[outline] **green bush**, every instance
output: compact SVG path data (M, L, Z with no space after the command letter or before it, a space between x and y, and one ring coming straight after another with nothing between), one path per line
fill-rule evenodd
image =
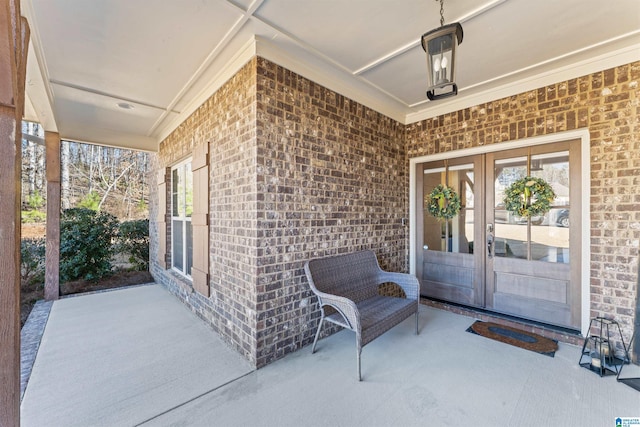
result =
M37 210L45 206L45 200L41 193L37 190L35 192L26 196L26 204L29 210Z
M21 284L28 284L43 283L45 274L45 260L46 244L44 238L26 238L21 240Z
M112 269L111 259L113 254L112 242L116 235L118 224L116 217L110 214L96 211L86 208L72 208L64 211L61 219L60 234L61 241L60 246L60 280L64 282L80 279L91 280L96 280L110 274Z
M45 205L45 201L43 196L36 190L33 194L27 195L25 202L23 206L25 210L21 210L21 223L41 223L46 221L46 212L41 210Z
M119 227L117 251L130 255L128 259L132 265L134 270L143 271L149 269L149 222L146 218L142 220L135 220L122 222Z
M46 212L42 212L37 210L30 210L26 211L21 211L21 223L42 223L46 221Z
M137 202L136 206L139 212L147 212L148 210L148 206L144 199L142 199Z
M78 204L78 208L84 208L89 209L94 211L98 211L99 205L100 205L101 197L96 191L90 191Z

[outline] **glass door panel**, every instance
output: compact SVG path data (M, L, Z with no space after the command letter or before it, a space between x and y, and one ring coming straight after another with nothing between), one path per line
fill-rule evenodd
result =
M457 253L473 254L474 234L474 164L455 165L450 167L438 167L424 170L424 194L423 199L425 204L424 211L424 249L428 250ZM459 214L453 218L446 220L437 218L429 214L426 204L430 193L437 185L444 185L452 187L460 197L461 207Z
M571 264L569 230L569 220L563 220L565 213L569 218L570 196L580 192L579 183L571 180L572 172L569 167L580 160L576 154L570 162L569 142L487 154L487 191L491 196L491 208L487 213L487 244L491 249L487 255L485 288L487 309L502 313L570 328L579 327L580 293L579 280L575 280L575 270L580 266ZM540 178L550 185L556 194L549 211L541 215L523 218L505 210L504 197L506 191L514 182L528 176Z
M424 226L424 235L423 246L424 250L448 252L446 236L447 232L446 225L444 221L439 220L430 214L427 208L427 199L431 191L437 186L445 181L445 174L446 168L438 163L424 170L423 175L423 192L422 199L424 215L423 214Z
M460 195L461 207L459 214L450 220L448 226L451 231L451 252L473 254L474 244L474 191L474 164L470 163L471 164L455 165L448 168L448 181Z
M569 249L570 241L569 237L570 231L569 227L570 191L569 151L531 155L531 176L541 178L551 185L556 195L549 212L542 217L539 222L532 223L531 234L532 259L541 261L568 264L570 260Z
M481 215L476 215L476 211L482 212L483 206L477 205L481 197L477 192L483 190L483 185L478 185L478 167L482 167L482 158L478 156L473 158L464 158L443 162L432 162L424 165L420 179L422 204L422 239L421 264L419 269L422 283L421 292L424 296L470 305L482 305L484 294L477 291L482 281L482 271L481 264L484 254L483 250L477 251L475 242L482 241ZM428 202L430 194L439 185L451 187L460 197L461 208L458 214L447 220L435 217L428 211Z
M528 255L527 220L517 216L505 209L504 198L505 190L514 182L526 176L527 172L527 156L496 160L493 166L494 170L494 209L493 213L495 234L494 232L493 255L499 257L527 259Z

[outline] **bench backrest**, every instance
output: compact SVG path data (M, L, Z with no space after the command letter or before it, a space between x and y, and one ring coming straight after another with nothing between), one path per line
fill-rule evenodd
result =
M377 295L379 273L381 272L376 256L372 251L363 251L348 254L311 260L306 263L305 268L312 290L345 297L357 302Z

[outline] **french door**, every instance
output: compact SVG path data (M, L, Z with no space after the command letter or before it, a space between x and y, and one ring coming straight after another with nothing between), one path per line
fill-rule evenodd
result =
M422 220L418 222L418 237L417 270L423 296L479 308L573 329L580 329L581 309L580 281L581 229L580 141L569 141L426 163L422 164L417 181L422 207ZM551 185L556 195L549 212L538 217L521 218L504 209L504 192L511 183L526 176L540 177ZM462 206L458 215L446 221L432 217L426 208L426 197L440 183L454 188L460 197Z

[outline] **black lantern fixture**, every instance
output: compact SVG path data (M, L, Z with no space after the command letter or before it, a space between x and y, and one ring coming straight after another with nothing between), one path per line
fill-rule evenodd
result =
M427 57L427 65L428 85L426 94L429 100L435 100L456 95L457 93L457 86L455 82L455 58L456 46L462 42L463 34L461 23L456 23L444 25L444 15L443 0L440 0L440 27L430 31L422 35L422 46L426 53Z

